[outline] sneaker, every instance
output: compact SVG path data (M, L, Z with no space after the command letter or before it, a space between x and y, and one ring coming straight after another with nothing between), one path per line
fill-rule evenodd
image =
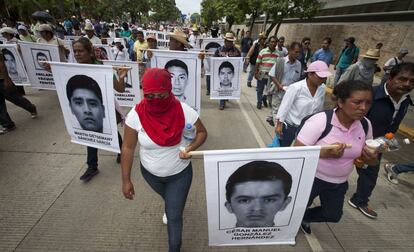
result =
M303 221L302 222L300 227L303 233L304 232L306 234L310 235L311 233L310 223Z
M162 219L163 223L166 225L167 225L168 221L166 214L167 213L164 213Z
M368 206L361 207L361 206L357 208L366 216L372 219L376 219L378 215L377 214L373 209Z
M86 182L90 181L93 177L99 173L99 170L96 168L88 168L85 172L80 178L80 180L81 180L86 183Z
M247 85L250 89L252 86L250 82L248 82Z
M9 132L14 130L15 128L16 130L16 126L12 126L12 127L1 128L0 131L0 135L5 134Z
M221 104L219 106L219 110L224 110L225 106Z
M262 105L258 103L257 105L257 109L259 109L259 111L262 107Z
M121 163L121 154L117 154L116 162L119 164Z
M393 170L394 164L388 163L389 164L385 164L384 166L386 173L388 181L396 185L400 184L399 183L398 178L397 180L398 174Z
M263 104L263 106L267 108L268 107L267 98L262 100Z
M268 124L271 125L273 128L275 125L272 117L268 117L267 119L266 117L266 122L270 123Z
M358 209L358 207L355 203L354 204L350 198L348 201L348 204L352 207L356 209Z
M37 118L37 115L38 117L36 106L34 112L31 113L31 118L33 119Z

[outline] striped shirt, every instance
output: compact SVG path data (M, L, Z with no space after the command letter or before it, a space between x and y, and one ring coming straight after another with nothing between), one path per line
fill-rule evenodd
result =
M262 73L267 75L270 70L275 63L279 55L277 50L275 50L271 51L268 47L263 49L262 49L259 54L256 61L256 67L258 67L258 71Z

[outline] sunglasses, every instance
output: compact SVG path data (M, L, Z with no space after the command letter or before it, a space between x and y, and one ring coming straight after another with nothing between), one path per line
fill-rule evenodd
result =
M165 93L153 94L149 93L151 94L144 94L144 96L145 98L150 100L155 98L158 99L164 99L168 97L169 95L169 93Z
M303 44L308 45L310 44L310 42L306 42Z

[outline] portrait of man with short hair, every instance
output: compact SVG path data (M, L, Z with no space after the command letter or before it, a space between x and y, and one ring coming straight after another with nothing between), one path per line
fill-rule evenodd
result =
M18 64L16 60L16 58L12 51L9 50L5 48L3 48L2 51L4 58L4 62L6 66L9 76L14 82L25 82L28 80L25 77L20 75L18 68Z
M172 59L174 60L171 60L166 63L164 68L171 74L172 90L173 93L180 101L185 102L186 99L185 94L186 88L188 84L188 68L186 64L182 61L177 59Z
M220 86L219 88L223 90L231 90L233 86L232 81L233 81L234 73L234 67L230 62L226 61L225 61L220 64L218 74L220 82Z
M100 88L97 82L92 78L88 76L84 75L75 75L69 79L66 86L66 93L69 103L72 114L75 116L83 130L91 131L96 132L103 133L103 121L105 117L105 108L103 104L102 93Z
M32 49L32 55L34 59L34 61L35 69L40 70L45 70L43 66L43 61L50 61L51 58L50 53L49 51L45 50L36 50Z
M279 163L264 161L253 161L243 165L233 172L227 180L225 188L225 196L226 198L225 207L229 213L234 214L237 220L235 227L271 227L275 226L275 215L279 212L285 210L292 200L290 193L292 185L292 176Z

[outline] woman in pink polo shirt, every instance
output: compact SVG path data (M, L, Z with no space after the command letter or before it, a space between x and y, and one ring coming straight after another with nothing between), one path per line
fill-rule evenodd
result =
M348 184L347 180L353 169L353 165L354 159L362 156L363 160L369 164L375 164L377 161L377 155L369 151L365 144L365 139L372 139L372 126L368 119L364 118L370 107L372 102L372 86L359 81L349 81L336 86L334 90L334 94L337 99L337 105L335 109L330 123L332 127L328 134L324 137L320 138L326 127L327 115L324 111L314 115L307 120L301 129L295 142L295 146L330 145L337 144L337 148L326 150L321 150L320 154L320 158L309 200L308 207L310 206L315 198L319 196L321 204L317 207L307 209L305 213L301 228L307 234L311 233L309 222L338 222L341 218L345 194L348 188ZM364 130L363 123L363 119L368 127ZM346 144L351 144L352 148L346 149Z

